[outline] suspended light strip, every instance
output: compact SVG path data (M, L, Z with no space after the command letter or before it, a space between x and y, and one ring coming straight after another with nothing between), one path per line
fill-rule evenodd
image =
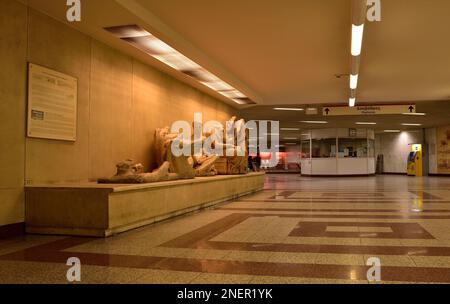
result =
M195 79L207 87L232 100L238 104L254 104L256 103L241 92L211 73L176 50L147 31L136 25L126 25L103 28L107 31L124 41L137 48L156 59L172 68L181 72Z
M302 108L283 108L277 107L272 109L275 109L273 110L282 111L304 111L304 109Z
M350 89L355 90L357 88L358 82L358 74L354 75L351 74L350 77Z
M352 35L351 48L351 52L352 56L359 56L361 53L362 44L364 28L364 24L358 25L359 26L355 25L352 24Z
M375 125L378 123L374 122L357 122L354 124L361 125Z
M409 113L401 113L404 115L420 116L424 116L427 114L425 113L418 113L420 112L411 113L407 112Z
M356 98L352 97L354 98L350 98L349 101L349 105L350 107L354 107L356 103Z
M325 121L299 121L303 123L316 124L326 124L329 122Z

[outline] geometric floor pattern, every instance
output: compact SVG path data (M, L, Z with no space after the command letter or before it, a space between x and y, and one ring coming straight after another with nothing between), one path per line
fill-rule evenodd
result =
M75 256L81 260L81 283L293 283L350 283L367 284L367 260L372 257L379 258L381 266L381 283L450 283L450 177L428 177L420 178L388 175L372 177L332 178L311 178L280 174L267 176L264 191L201 211L103 239L74 237L28 235L24 237L0 241L0 283L66 283L67 259Z

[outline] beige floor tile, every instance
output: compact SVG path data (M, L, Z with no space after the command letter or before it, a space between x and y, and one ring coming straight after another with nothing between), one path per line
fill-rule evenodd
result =
M240 261L261 262L267 262L273 253L271 252L249 251L231 251L230 253L223 257L223 260Z
M192 284L248 284L252 280L253 276L245 275L240 275L220 274L206 273L202 273L190 282Z
M202 273L194 272L168 271L156 270L147 270L145 274L136 279L133 283L140 284L187 284L191 283L191 282Z
M365 265L364 255L346 254L334 254L322 253L318 253L315 259L315 263L318 264L344 265Z
M272 263L293 263L310 264L314 264L317 253L302 253L280 252L276 252L271 255L268 261Z
M368 262L367 261L369 258L374 257L379 258L381 263L381 267L386 266L394 266L411 267L415 267L415 264L413 260L409 256L389 255L364 255L364 261Z
M450 257L438 256L411 256L411 258L417 267L433 267L446 268L450 268Z

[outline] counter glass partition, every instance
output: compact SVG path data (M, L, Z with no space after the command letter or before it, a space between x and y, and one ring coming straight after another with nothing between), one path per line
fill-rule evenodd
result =
M311 143L312 149L311 148L312 158L325 158L336 157L336 138L333 138L329 139L312 139Z
M338 157L341 158L347 158L351 157L356 158L360 158L367 157L368 155L368 142L366 138L339 138L338 140L339 144Z

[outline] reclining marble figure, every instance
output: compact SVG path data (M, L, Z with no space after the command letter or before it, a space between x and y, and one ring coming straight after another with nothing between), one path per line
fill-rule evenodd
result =
M150 173L144 173L142 164L137 164L133 162L134 161L129 159L116 164L117 170L117 174L110 178L102 178L98 179L98 183L121 183L125 184L136 183L149 183L169 180L171 177L169 171L170 162L165 162L157 169Z

